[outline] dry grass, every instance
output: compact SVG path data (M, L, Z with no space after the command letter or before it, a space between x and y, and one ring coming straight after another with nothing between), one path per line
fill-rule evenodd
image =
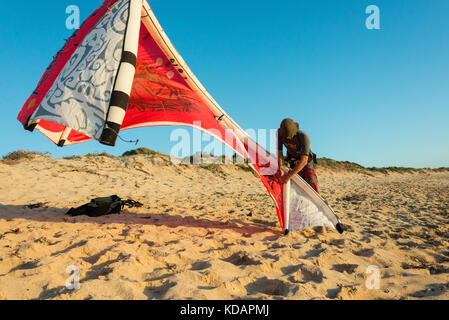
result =
M36 157L37 156L45 156L49 155L49 153L45 153L35 152L22 150L18 150L8 154L1 159L0 162L7 165L13 165L18 163L23 160L28 159L32 159Z
M373 167L367 168L355 163L347 161L337 161L332 159L326 158L319 158L316 167L319 168L324 168L332 170L352 172L361 173L366 175L373 176L373 173L383 173L381 174L400 173L402 174L407 173L417 173L422 171L441 172L445 172L449 171L449 168L441 167L443 168L433 169L428 168L420 169L404 167L389 167L379 168Z
M333 171L342 171L359 173L370 176L376 173L379 173L387 175L391 173L416 173L425 171L434 172L445 172L449 171L449 167L443 167L434 169L428 168L421 169L402 167L391 167L377 168L373 167L367 168L355 163L347 161L338 161L327 158L320 158L315 166L318 168L324 168ZM209 155L209 157L201 158L202 162L199 167L218 174L223 175L224 173L220 167L222 164L227 165L235 165L240 169L247 172L252 172L257 175L251 167L246 162L242 163L238 162L236 156L229 158L225 156L217 156ZM48 152L46 153L22 150L18 150L8 154L1 159L0 163L8 165L14 165L26 159L32 159L37 156L49 156ZM169 160L169 156L147 148L139 148L123 153L121 157L126 157L138 155L151 156L160 156ZM68 160L99 157L117 158L115 156L105 152L101 153L89 153L84 156L69 156L63 158ZM187 161L190 157L190 163L193 163L193 155L186 159Z

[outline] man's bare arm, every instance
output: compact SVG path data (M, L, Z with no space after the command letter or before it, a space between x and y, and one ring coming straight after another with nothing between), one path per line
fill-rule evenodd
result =
M308 156L302 155L300 161L290 173L291 173L291 176L293 176L297 174L302 171L307 164L308 162Z
M283 167L283 151L278 149L277 153L278 161L278 170L280 170L280 172L284 172L282 171Z
M292 177L302 171L307 164L308 162L308 156L302 155L300 161L288 174L281 177L281 181L280 182L284 184L288 182Z

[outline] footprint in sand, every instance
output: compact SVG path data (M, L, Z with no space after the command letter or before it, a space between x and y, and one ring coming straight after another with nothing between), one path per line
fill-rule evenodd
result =
M426 289L422 290L416 292L411 294L412 297L419 298L425 298L436 297L441 295L445 293L449 290L449 284L447 283L442 283L438 284L432 284L428 285Z
M157 300L164 299L165 296L170 289L177 285L177 282L166 281L159 286L153 287L155 286L149 286L144 290L144 294L149 298L147 299L155 299Z
M286 248L287 246L283 244L275 243L268 248L270 249L279 249Z
M431 275L445 274L449 273L449 268L442 265L438 265L432 265L429 267L429 271Z
M53 299L65 294L69 294L71 291L64 286L61 286L56 288L48 289L48 284L44 286L42 291L37 298L37 300L44 300Z
M437 253L434 253L432 254L438 263L442 263L449 262L449 257L447 253L448 252L442 252L442 255Z
M263 252L262 257L267 259L271 259L275 261L278 261L279 259L279 255L276 254L264 253Z
M336 246L339 248L343 249L345 245L345 239L334 239L336 240L332 240L328 243L331 245Z
M299 265L299 270L289 279L291 282L300 283L305 283L309 282L322 283L325 277L319 267L302 264L304 265Z
M333 264L332 270L335 270L339 272L344 273L350 274L354 273L358 265L354 264L335 264L334 266Z
M19 265L13 268L8 272L11 273L15 271L22 270L29 270L34 269L39 267L40 260L33 260L35 261L26 262Z
M374 249L372 248L364 248L366 249L356 250L358 251L353 251L353 254L358 256L367 257L372 257L374 254Z
M209 262L205 261L200 261L193 263L191 266L191 270L196 271L198 271L206 269L212 266L211 265Z
M329 289L328 288L326 297L330 299L346 300L351 298L355 296L358 292L358 291L357 287L351 286L346 286L338 285L338 287L337 288Z
M200 286L197 288L202 289L200 288L207 289L211 289L215 288L219 286L223 283L223 281L219 275L218 273L211 271L207 270L203 272L201 272L201 282L207 286Z
M269 279L266 277L262 278L258 278L256 281L252 283L247 285L246 287L248 294L255 293L261 293L273 296L286 296L290 290L290 286L289 284L277 279Z
M323 244L319 244L314 246L314 249L312 249L306 252L306 255L302 258L305 259L306 259L318 257L324 252L327 250L326 248L321 245Z
M225 259L223 259L223 261L231 263L236 266L259 265L261 264L261 262L253 259L243 252L238 252Z

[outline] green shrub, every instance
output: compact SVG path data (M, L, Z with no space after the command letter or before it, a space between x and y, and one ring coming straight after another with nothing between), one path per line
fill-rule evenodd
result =
M159 154L159 152L154 151L147 148L140 148L132 150L126 152L122 154L123 157L137 155L151 155L151 156Z

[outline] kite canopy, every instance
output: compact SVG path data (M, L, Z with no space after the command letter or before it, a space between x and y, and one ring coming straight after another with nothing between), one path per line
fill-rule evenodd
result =
M67 41L64 47L58 52L19 114L18 119L28 131L38 130L56 144L61 147L79 143L94 139L105 145L115 146L119 131L138 127L178 125L194 127L210 134L250 161L252 167L258 174L274 201L281 227L285 228L284 192L275 175L277 171L277 159L256 143L231 119L205 90L173 46L160 25L146 0L106 0L98 9L94 11L73 35Z

